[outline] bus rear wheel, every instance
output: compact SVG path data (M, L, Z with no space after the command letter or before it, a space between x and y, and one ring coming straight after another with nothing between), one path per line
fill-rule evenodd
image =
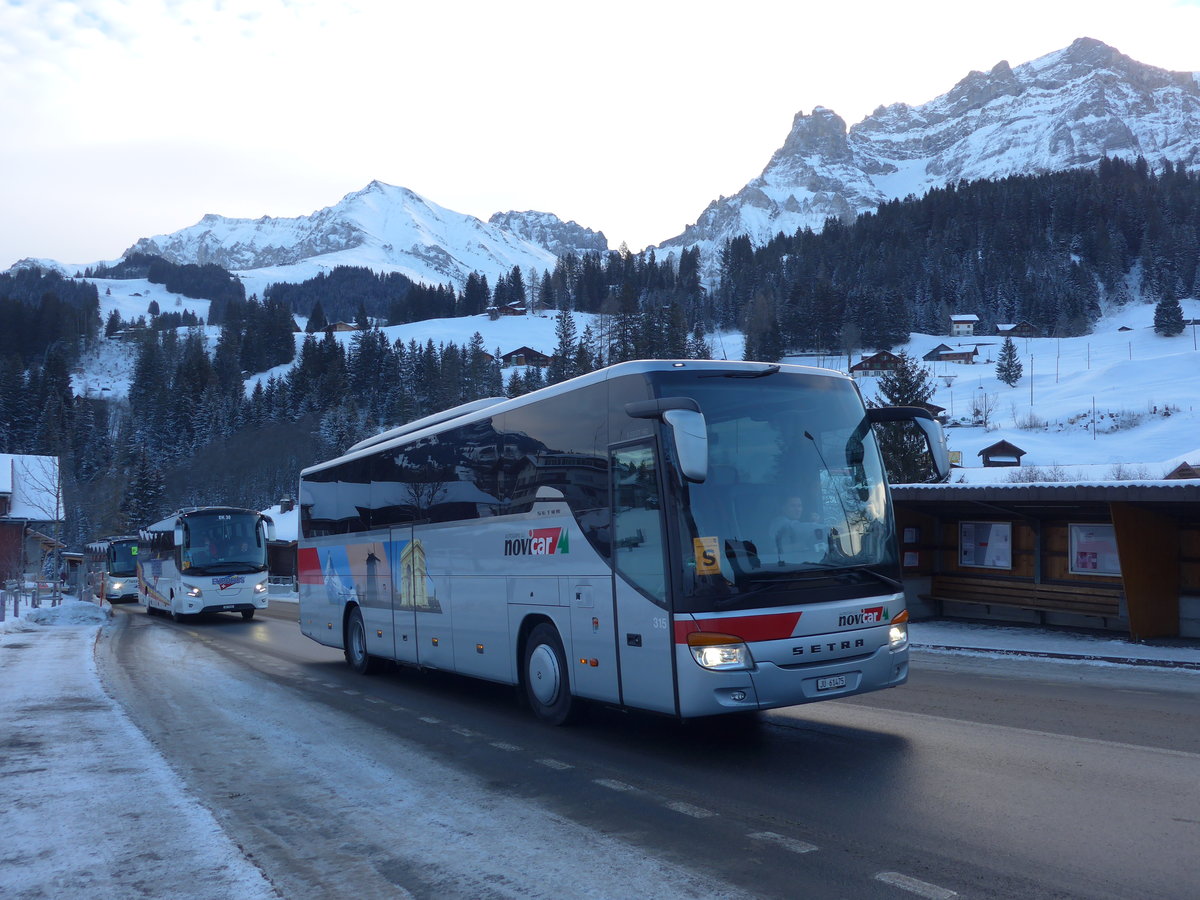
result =
M524 677L526 698L535 715L547 724L561 725L571 721L578 706L571 694L567 664L560 636L554 626L544 622L534 628L525 644L524 663Z
M372 674L378 670L379 661L367 652L366 641L366 631L361 612L357 607L350 614L347 626L344 655L347 663L356 673L364 675Z

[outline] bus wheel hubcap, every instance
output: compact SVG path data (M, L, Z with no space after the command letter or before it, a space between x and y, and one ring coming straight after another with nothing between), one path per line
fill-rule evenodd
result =
M544 705L550 705L556 698L558 691L560 675L557 656L550 647L543 644L535 648L530 658L529 673L529 681L533 695Z

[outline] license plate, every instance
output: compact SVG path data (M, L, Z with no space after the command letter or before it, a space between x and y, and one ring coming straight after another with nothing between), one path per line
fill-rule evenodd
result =
M845 688L847 684L847 677L844 675L837 675L817 679L817 691L823 691L841 688Z

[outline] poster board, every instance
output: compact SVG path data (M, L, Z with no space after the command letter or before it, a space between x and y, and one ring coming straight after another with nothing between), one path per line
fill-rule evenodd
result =
M960 566L1010 570L1012 566L1012 526L1010 522L971 522L965 521L959 523L959 562Z
M1110 524L1069 524L1070 546L1069 571L1073 574L1121 576L1114 526Z

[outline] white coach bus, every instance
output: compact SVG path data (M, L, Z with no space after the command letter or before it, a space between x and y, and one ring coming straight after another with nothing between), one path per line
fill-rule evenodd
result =
M936 478L948 477L949 463L940 426L924 409L866 409L853 379L830 370L749 362L641 361L616 365L515 399L482 400L385 432L301 473L298 557L300 630L319 643L343 649L349 665L366 674L384 659L519 685L539 718L558 725L571 717L581 699L687 717L773 708L897 686L908 677L907 616L888 488L872 422L913 420L926 435Z
M252 619L256 610L267 608L268 592L267 540L274 540L274 525L271 519L256 511L231 507L186 508L142 530L138 566L139 598L149 614L169 614L178 622L186 616L216 612L240 612L243 618Z
M90 587L97 597L110 603L137 602L139 598L136 567L139 548L139 537L131 535L109 537L89 543L86 548L86 565Z

